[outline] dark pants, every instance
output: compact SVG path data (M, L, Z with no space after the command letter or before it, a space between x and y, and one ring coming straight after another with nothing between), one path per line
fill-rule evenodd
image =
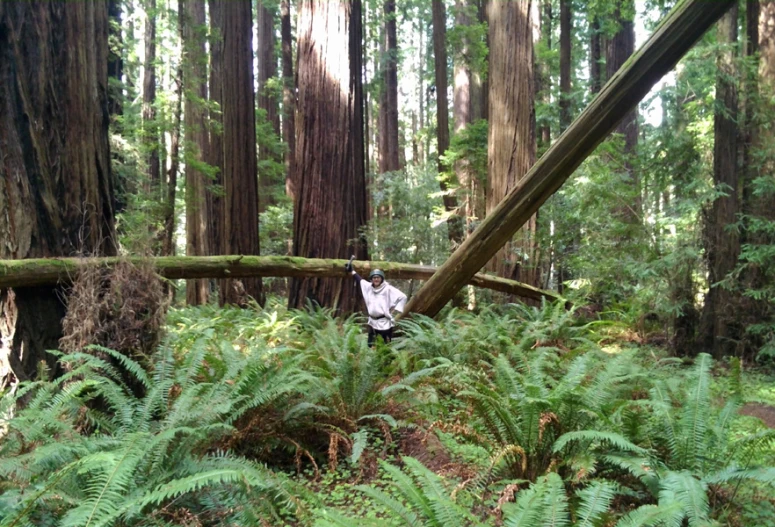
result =
M391 342L393 334L393 328L386 330L377 330L371 326L368 326L368 343L369 347L372 347L377 336L382 337L383 341L387 343Z

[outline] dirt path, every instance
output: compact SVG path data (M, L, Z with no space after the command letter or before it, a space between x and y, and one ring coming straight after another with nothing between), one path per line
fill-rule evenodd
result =
M752 416L760 419L764 424L770 428L775 428L775 407L767 404L750 402L742 407L739 412L742 415Z

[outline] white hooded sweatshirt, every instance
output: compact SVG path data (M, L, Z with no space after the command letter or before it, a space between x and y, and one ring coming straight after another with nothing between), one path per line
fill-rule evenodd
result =
M368 325L377 330L383 331L394 327L395 323L390 311L394 310L403 313L407 299L406 295L396 288L384 281L378 288L374 288L369 280L361 279L360 284L366 306L369 316Z

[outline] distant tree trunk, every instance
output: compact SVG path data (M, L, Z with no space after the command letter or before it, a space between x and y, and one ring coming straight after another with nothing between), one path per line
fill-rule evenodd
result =
M481 75L477 74L472 78L473 88L472 98L473 102L472 109L472 122L481 119L489 120L489 80L489 75L484 80ZM479 23L484 23L489 24L488 13L489 0L477 0L479 7ZM486 36L486 46L488 50L490 49L489 30Z
M744 120L741 140L742 144L741 160L742 194L741 207L744 214L748 214L747 206L752 202L750 194L752 189L750 183L755 175L754 165L752 157L752 149L756 134L756 118L759 86L758 77L758 72L746 67L744 79ZM745 56L748 61L754 60L759 51L759 23L760 11L759 0L746 0L746 35ZM742 230L740 240L741 244L747 243L746 231Z
M281 0L281 31L282 53L283 85L283 139L287 146L287 152L285 156L286 174L286 194L294 201L296 194L295 151L295 111L296 105L295 82L293 70L293 43L289 0Z
M210 36L209 40L210 54L209 95L210 99L209 116L209 142L207 154L207 163L216 171L207 194L208 206L208 252L212 255L224 254L223 229L224 217L223 190L224 186L223 175L224 160L223 131L223 92L224 58L222 29L223 23L222 3L218 0L208 0L210 23Z
M252 33L252 9L250 0L222 0L223 69L222 94L223 99L224 191L224 252L228 254L259 255L258 205L259 197L258 192L255 107L253 72ZM244 305L249 295L263 306L264 300L261 278L246 278L241 280L227 280L221 288L220 297L221 303Z
M597 94L603 86L603 80L601 62L603 58L601 40L601 31L599 19L593 15L590 25L590 89L593 94Z
M109 114L112 118L115 116L122 115L123 111L122 76L123 78L123 42L121 32L122 23L121 16L121 8L122 0L108 0L108 18L109 22L108 31L109 36L108 53L108 100Z
M201 256L207 255L207 207L206 188L208 182L204 173L196 165L205 161L204 157L208 144L207 127L203 102L207 97L205 41L203 37L203 30L205 26L205 13L204 0L179 0L179 9L183 14L182 20L183 28L183 82L185 97L184 115L185 133L184 149L186 162L185 176L186 180L186 255ZM208 303L208 282L204 280L188 280L186 284L186 300L188 305L200 305Z
M490 122L488 144L488 187L486 204L488 214L523 177L535 161L536 151L533 75L533 45L530 17L530 2L503 2L492 0L489 6L490 55L489 88ZM533 285L538 285L535 238L537 217L533 215L513 241L505 245L491 261L490 268L500 276L515 279Z
M164 211L164 240L161 254L168 256L175 255L176 249L174 241L175 229L175 207L177 183L179 170L181 127L184 95L183 88L183 67L181 63L178 68L176 76L177 95L170 141L170 168L168 172L167 191Z
M395 0L388 0L384 2L385 25L385 60L383 69L384 73L384 89L381 101L381 113L383 121L380 133L381 146L380 151L380 173L400 170L398 130L398 90L397 67L398 50L397 45L396 14Z
M52 2L1 2L0 10L0 182L0 259L17 259L87 254L114 255L116 251L114 222L115 200L108 139L108 15L106 2L83 1L70 3ZM54 370L56 359L45 351L58 348L65 309L60 288L36 287L0 290L0 392L10 383L33 378L39 362L46 362Z
M716 284L725 278L736 266L739 253L739 240L735 230L729 227L737 221L738 208L737 135L738 94L735 80L737 73L734 64L735 57L733 49L737 41L737 7L736 5L718 22L718 43L724 47L717 58L716 101L714 120L714 184L717 191L727 194L714 200L706 218L705 246L708 265L708 290L702 315L700 333L703 337L700 346L702 350L712 351L714 356L718 358L732 353L735 349L732 327L738 315L737 311L733 309L734 293Z
M437 136L438 170L440 174L447 169L441 158L449 148L450 141L447 73L446 34L446 17L444 0L432 0L432 18L437 114ZM448 186L443 178L440 182L441 191L445 193L442 199L446 211L452 214L447 222L450 242L453 248L460 244L463 238L462 222L456 212L457 202L455 196L447 194Z
M560 102L560 126L561 132L565 130L572 120L571 107L571 39L572 23L571 0L561 0L560 5Z
M634 200L627 200L631 204L624 207L618 207L615 213L627 223L638 224L642 214L642 201L640 195L640 184L638 175L634 169L632 161L637 149L638 132L637 107L629 112L616 128L616 133L622 134L624 141L625 169ZM634 12L633 0L618 0L614 18L618 23L620 30L607 42L606 53L606 64L607 80L612 77L634 52L635 35L633 21L625 19L621 12Z
M279 139L280 136L280 122L276 98L267 91L268 81L276 76L275 38L274 15L273 10L266 6L266 0L259 0L257 7L257 61L258 65L257 98L258 107L265 110L267 122L271 123L272 129ZM259 213L265 211L268 206L276 204L275 194L277 182L271 180L266 172L259 175L260 190L259 195ZM258 148L259 159L263 161L273 160L274 154L268 145L259 143Z
M464 38L461 49L455 58L454 67L453 113L454 121L454 133L458 134L464 131L471 122L471 83L472 74L471 69L466 60L469 48L469 42ZM464 236L473 230L475 214L475 193L474 182L477 178L471 173L469 161L461 160L455 163L455 171L462 193L463 200L462 213L465 224ZM471 22L468 12L468 2L464 0L456 0L456 6L455 23L461 27L470 26Z
M353 254L359 259L368 259L367 247L358 231L366 224L367 203L364 167L362 61L362 17L360 0L301 0L298 26L298 96L296 160L299 175L298 192L294 214L294 255L318 258L345 258ZM291 280L289 306L302 308L307 300L345 312L353 312L358 304L358 294L350 278L343 275L342 279L310 278ZM349 60L339 59L345 49Z
M424 40L425 28L422 22L418 19L417 29L419 34L418 37L419 42L418 49L418 98L419 102L418 107L418 112L419 128L425 128L425 117L426 111L425 106L426 102L425 95L425 85L424 78L425 72L426 48L427 44ZM420 139L419 143L420 157L423 164L427 162L427 158L428 152L424 142Z
M538 29L538 35L535 41L542 41L546 51L552 50L552 0L542 0L542 6L534 5L533 10L537 19L534 23ZM551 77L548 64L536 56L535 65L535 83L536 99L546 106L550 105L551 85ZM551 132L549 120L545 117L537 126L537 151L543 153L551 144Z
M156 86L156 0L148 0L146 11L145 32L144 38L145 42L145 56L143 86L143 105L142 109L143 127L143 137L147 153L148 175L148 190L158 193L161 181L161 169L159 155L159 136L155 110Z

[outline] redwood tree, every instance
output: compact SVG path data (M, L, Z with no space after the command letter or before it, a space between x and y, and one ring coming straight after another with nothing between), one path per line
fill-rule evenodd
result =
M400 170L398 122L398 91L397 60L398 56L396 18L396 5L395 0L387 0L384 4L385 28L385 54L383 65L384 84L380 102L381 124L379 135L380 142L379 149L379 169L380 173Z
M705 301L700 328L701 350L712 351L717 358L735 351L732 337L732 328L739 313L732 308L734 297L730 290L717 284L722 280L736 267L739 253L739 239L735 229L731 228L737 221L738 208L738 172L737 168L738 136L737 118L738 110L738 99L733 47L737 41L737 6L735 6L718 22L718 41L723 47L717 59L716 102L714 121L714 132L713 179L717 192L722 193L713 202L706 220L705 240L709 288Z
M345 258L353 254L359 259L368 259L367 247L360 235L360 230L366 223L367 208L365 179L362 68L362 18L360 0L302 0L299 5L298 34L298 95L296 165L298 169L297 194L294 213L294 255L321 258ZM303 307L308 299L323 306L334 307L344 312L353 311L357 305L358 296L350 278L343 275L342 279L320 278L292 279L290 288L289 307Z
M274 9L268 6L266 0L259 0L257 6L257 106L265 111L266 119L271 125L273 131L279 138L280 134L280 120L278 111L277 100L268 90L269 80L276 76L277 72L275 52L275 22ZM259 212L263 212L267 207L277 202L273 197L273 190L274 182L267 176L260 174L260 189ZM272 160L274 155L268 143L258 144L258 155L261 160Z
M446 29L446 12L444 0L432 0L432 17L435 81L436 87L438 170L440 174L446 170L441 157L449 148L450 141L449 118L449 108L447 94L448 85L447 78ZM443 202L446 212L451 215L447 222L449 231L449 240L453 246L460 244L463 238L463 231L459 216L456 215L457 203L455 196L448 194L448 185L444 179L440 179L440 188L443 193Z
M223 147L224 215L223 246L226 254L259 255L258 210L258 192L256 144L255 101L253 87L252 16L251 0L222 0L223 70L222 96L223 120ZM244 305L248 295L263 305L264 299L261 278L246 278L241 280L226 280L221 289L221 302Z
M222 2L218 0L208 0L210 27L209 45L210 49L209 100L209 141L207 154L207 162L213 169L215 173L211 185L211 191L207 193L208 207L208 252L213 255L224 254L223 233L224 212L223 207L223 121L222 117L223 95L223 36L221 32L223 25Z
M208 143L204 102L207 97L206 70L207 61L204 36L205 24L205 7L204 0L179 0L179 9L182 14L181 21L183 25L183 83L185 94L184 116L185 134L184 148L186 163L185 173L186 185L186 255L203 256L207 254L207 214L206 194L207 180L201 169ZM186 286L186 300L189 305L200 305L207 303L208 293L208 282L204 280L188 280Z
M159 145L158 128L156 122L156 115L154 106L156 95L156 0L149 0L146 10L145 33L145 56L143 86L143 105L142 109L143 127L143 136L147 152L148 176L148 188L157 190L161 180L161 171L159 155Z
M0 179L0 260L92 254L114 255L114 185L111 172L108 138L108 15L106 2L0 2ZM48 287L0 290L0 391L8 381L29 379L34 376L38 362L56 360L44 350L58 348L64 309L59 290Z
M530 2L505 2L491 0L489 7L490 57L489 90L488 184L486 204L488 214L523 177L536 160L536 149L533 74L533 38L531 29ZM500 276L514 279L533 285L538 284L535 250L536 217L534 214L511 243L505 245L491 261L490 268Z
M286 174L286 193L291 199L295 199L296 190L295 161L295 111L296 105L295 82L293 70L293 46L290 7L289 0L281 0L280 10L281 22L281 54L283 81L283 108L282 129L283 139L288 148L285 156Z

